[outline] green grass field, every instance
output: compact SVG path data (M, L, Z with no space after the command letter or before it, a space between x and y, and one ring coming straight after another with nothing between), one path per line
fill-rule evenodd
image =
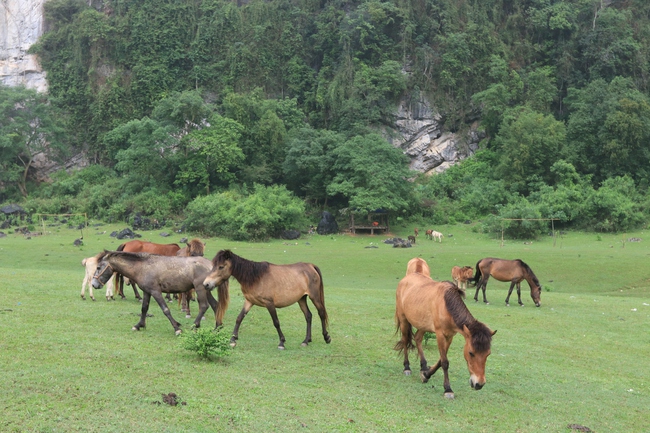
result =
M421 235L413 249L396 249L382 243L386 236L310 236L292 242L279 240L252 244L207 238L206 257L211 258L219 249L229 248L245 258L280 263L310 261L322 268L332 343L326 346L315 319L313 344L300 348L305 332L304 318L297 305L277 311L287 340L284 352L277 349L277 335L267 311L255 306L242 324L238 345L227 358L205 361L181 348L171 326L155 303L151 307L146 330L131 332L141 308L128 287L126 300L105 301L103 290L95 291L96 303L79 297L84 271L80 260L104 249L115 249L121 242L107 235L118 226L102 226L85 230L83 247L72 246L80 231L54 227L51 234L26 239L13 233L0 240L0 365L2 370L0 432L213 432L217 431L410 432L569 432L568 424L583 425L596 432L649 432L650 382L650 277L648 240L644 231L617 235L570 232L554 240L549 236L525 245L523 241L502 241L472 232L470 225L435 227L446 235L442 243L429 242ZM468 288L467 304L474 316L497 331L486 367L487 385L478 392L468 386L469 375L462 353L462 336L457 336L450 350L450 380L457 399L444 399L441 371L423 385L416 374L404 377L401 357L392 349L397 339L393 322L395 290L410 258L418 256L428 261L434 280L449 280L452 265L474 265L481 257L520 258L528 263L544 286L541 308L535 308L525 281L522 285L523 307L504 305L509 284L490 280L487 287L488 305L473 302L474 288ZM244 301L237 283L231 280L231 304L224 322L229 332ZM143 232L143 239L163 243L179 241L181 234L164 239L156 232ZM174 302L171 312L188 332L193 319L185 319ZM174 392L183 403L174 407L164 403L161 395ZM430 341L425 349L430 363L437 361L436 341ZM631 237L643 238L642 242L622 242ZM417 354L411 354L411 365L417 367ZM406 237L407 229L394 233Z

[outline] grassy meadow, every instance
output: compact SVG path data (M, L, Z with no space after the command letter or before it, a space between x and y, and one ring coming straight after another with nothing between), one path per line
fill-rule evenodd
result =
M125 300L105 301L104 290L95 291L96 303L79 297L84 271L80 260L104 249L115 249L121 242L108 234L125 227L104 225L84 230L83 247L72 246L80 231L51 226L49 234L28 239L12 232L0 240L0 396L0 432L241 432L266 431L359 432L570 432L570 425L587 427L596 432L641 432L650 430L650 299L649 234L643 231L623 234L567 233L554 240L550 236L531 242L495 239L472 231L469 225L435 227L446 235L442 243L427 241L421 233L413 249L396 249L382 243L386 236L304 236L296 241L275 240L264 243L243 243L214 238L207 239L206 257L212 258L219 249L228 248L245 258L276 263L313 262L322 269L332 344L324 344L314 307L313 343L303 349L305 322L298 305L277 310L287 340L284 352L277 349L278 338L267 311L255 306L243 322L237 347L225 358L206 361L181 348L172 328L154 301L144 331L131 332L141 308L128 287ZM409 377L402 375L402 358L392 349L397 339L393 319L395 290L410 258L419 256L428 261L434 280L449 280L452 265L474 265L481 257L520 258L528 263L544 286L541 308L534 308L527 283L521 283L524 307L504 305L509 284L490 280L487 287L488 305L473 302L474 288L468 288L467 305L475 317L497 331L486 367L487 384L481 391L472 391L462 350L463 336L457 336L450 350L450 381L456 400L444 399L441 370L423 385L416 373ZM244 299L235 280L231 280L231 304L224 324L230 332ZM141 232L144 240L163 243L178 242L182 234L164 238L157 232ZM188 332L193 320L185 318L174 301L171 312ZM424 347L430 364L438 360L435 340ZM163 402L162 395L174 392L183 403L174 407ZM394 235L405 237L412 229L397 229ZM417 353L412 353L411 366L418 368ZM643 238L642 242L625 242L631 237ZM199 307L192 303L193 316Z

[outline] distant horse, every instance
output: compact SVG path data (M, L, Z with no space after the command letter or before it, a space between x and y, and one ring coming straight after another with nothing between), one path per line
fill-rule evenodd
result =
M425 276L430 277L430 269L427 263L424 259L418 258L413 258L408 262L407 267L406 275L413 273L419 273Z
M443 234L439 232L435 231L431 231L431 240L438 239L439 242L443 242L442 241Z
M131 252L135 253L138 252L142 252L167 256L174 256L182 248L177 244L160 244L137 240L132 240L118 246L117 251ZM125 297L123 293L124 279L122 275L118 275L116 280L117 292L123 300ZM136 286L131 282L136 299L142 300Z
M467 282L473 278L473 268L470 266L458 267L460 266L453 266L451 273L454 283L458 285L462 290L466 290L467 286Z
M416 242L416 240L415 236L411 235L408 236L408 241L412 243L413 244L417 243Z
M199 327L202 318L209 305L215 313L215 322L217 327L221 325L229 302L228 281L223 281L218 288L218 302L209 290L204 287L203 281L213 265L210 261L202 257L174 257L156 255L145 253L136 253L105 251L98 257L99 263L92 281L93 287L98 288L108 280L114 271L127 277L141 288L144 293L140 321L131 329L138 330L144 327L151 297L155 299L172 325L177 335L181 333L180 325L172 316L163 297L162 293L183 293L192 289L196 290L199 306L199 312L194 322L194 327Z
M426 229L425 235L427 239L431 240L433 239L432 232L433 234L433 230L428 229L427 231Z
M417 237L419 235L419 231L417 227L415 228L414 229L414 235Z
M81 298L85 301L85 290L88 286L89 294L90 298L95 301L93 290L91 283L92 278L95 271L97 267L98 262L97 258L99 254L95 256L89 257L83 259L81 263L85 268L85 275L84 279L82 283L81 294ZM114 278L112 278L107 281L106 286L106 297L107 301L113 299Z
M242 321L253 305L265 307L269 312L279 337L278 349L284 349L285 339L280 327L276 309L288 306L298 302L307 323L306 336L301 346L306 346L311 341L311 328L312 316L306 300L308 296L317 310L321 320L323 337L326 343L330 343L331 338L327 331L328 317L325 306L322 275L320 269L314 264L301 262L293 264L277 265L266 262L256 262L242 258L228 250L220 250L212 260L213 268L202 284L208 289L227 281L232 275L240 284L245 300L243 308L237 318L230 344L234 347L238 338L238 332Z
M412 273L405 276L397 286L395 320L397 331L401 333L401 340L394 346L396 350L404 353L404 375L410 375L411 371L407 352L414 348L414 340L420 359L420 378L424 384L441 366L444 373L444 395L448 398L454 398L454 394L450 386L448 371L449 364L447 353L455 334L460 333L465 339L464 354L470 374L470 386L477 391L485 385L485 366L487 358L491 352L491 340L496 331L492 331L484 324L476 320L471 314L463 302L464 292L451 282L437 282L419 273ZM434 366L428 368L422 346L422 340L426 332L435 332L440 358ZM414 335L413 326L418 330Z
M185 243L187 245L176 252L176 256L191 257L203 257L204 253L205 244L197 238L195 238ZM191 317L189 301L194 299L194 292L192 288L189 292L180 294L178 301L181 311L186 313L186 319Z
M490 276L502 282L510 281L511 283L505 303L509 307L509 299L512 293L514 287L516 284L519 305L524 306L521 297L520 282L525 279L528 283L531 291L531 297L537 307L540 307L541 286L537 278L530 267L520 259L508 260L493 258L484 258L477 262L476 267L475 276L473 280L476 285L476 293L474 298L477 303L478 299L479 290L482 289L484 303L488 303L485 292L487 283Z

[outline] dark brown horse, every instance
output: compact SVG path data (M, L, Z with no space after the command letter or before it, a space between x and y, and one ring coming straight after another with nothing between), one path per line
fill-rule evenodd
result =
M396 294L396 306L395 319L397 331L401 333L401 340L394 346L396 350L404 353L404 375L410 375L411 371L407 352L414 348L414 340L420 359L420 375L422 382L426 383L441 366L444 373L444 395L448 398L454 398L454 394L450 386L448 371L449 364L447 353L455 334L460 333L465 339L464 354L470 374L470 386L477 391L485 385L485 366L487 358L491 352L491 338L496 332L491 331L486 325L476 320L471 314L463 302L464 292L451 282L437 282L419 273L409 273L399 282ZM422 340L426 332L435 332L440 358L434 366L428 368L422 346ZM418 330L413 334L413 327Z
M139 253L117 252L106 251L98 257L98 266L92 281L93 287L98 288L112 276L113 272L117 272L127 277L140 286L144 294L140 321L132 328L137 331L145 326L145 321L151 297L155 299L174 328L177 335L181 332L180 325L172 316L163 297L162 293L183 293L192 289L196 290L199 307L199 312L194 322L194 326L199 327L202 318L209 305L214 310L216 327L221 325L229 302L228 282L224 281L218 285L218 302L209 290L204 287L203 281L212 268L212 263L207 259L200 257L173 257Z
M521 292L520 285L521 281L525 279L529 284L532 298L536 306L540 308L541 286L537 278L530 267L526 263L519 259L513 260L508 260L493 258L485 258L477 262L475 274L473 281L476 285L476 293L474 298L477 303L478 299L479 290L482 289L484 303L488 304L486 297L486 287L489 277L491 276L500 281L506 282L510 281L511 283L505 303L509 306L509 299L516 284L519 305L524 305L521 299Z
M186 246L180 249L176 252L176 256L187 257L203 257L205 245L198 237L186 242ZM193 289L188 292L182 293L178 297L178 302L182 312L186 312L186 318L190 318L191 316L189 300L194 300L194 291Z
M159 244L151 242L136 240L132 240L118 246L117 251L131 252L135 253L142 252L167 256L174 256L182 248L177 244ZM125 297L123 293L124 280L123 276L118 274L116 277L116 290L123 300ZM130 284L132 285L136 299L143 300L142 299L137 289L136 284L135 286L131 280Z
M245 300L244 305L236 320L236 324L231 339L231 346L235 347L238 336L238 332L242 321L254 304L268 309L279 337L278 349L284 349L285 339L280 327L276 309L288 306L298 302L307 322L306 336L301 345L306 346L311 340L311 328L312 316L306 300L308 296L317 310L321 320L323 337L326 343L330 343L331 339L327 330L328 316L325 308L322 276L320 270L316 265L309 263L298 263L286 265L277 265L266 262L256 262L242 258L228 250L222 250L217 253L212 262L213 268L202 284L208 289L227 281L232 275L240 284Z

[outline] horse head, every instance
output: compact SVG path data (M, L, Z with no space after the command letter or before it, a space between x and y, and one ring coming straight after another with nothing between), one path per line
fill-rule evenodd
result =
M98 289L105 284L106 284L113 274L113 270L109 263L105 259L108 253L106 250L104 253L100 253L97 257L97 267L90 284L94 287L92 288Z
M539 307L541 306L541 295L542 287L538 283L533 286L531 286L531 297L533 300L536 306Z
M232 273L232 259L233 255L230 250L220 250L215 256L212 261L213 268L204 280L203 284L206 289L210 290L229 279Z
M496 332L491 330L481 322L476 321L468 325L464 325L462 333L465 338L464 354L470 374L469 384L472 389L479 390L486 384L485 373L485 367L487 359L491 352L491 338Z

